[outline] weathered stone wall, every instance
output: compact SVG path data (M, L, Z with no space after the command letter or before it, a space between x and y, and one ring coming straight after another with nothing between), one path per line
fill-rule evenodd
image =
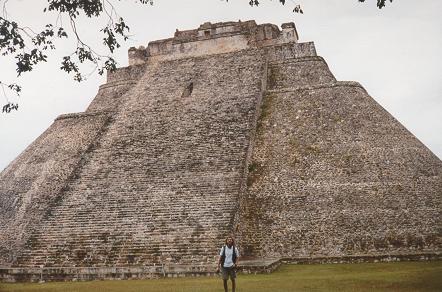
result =
M85 112L91 113L96 112L106 112L111 113L116 111L121 103L123 95L127 93L135 84L136 86L136 81L125 81L121 82L114 82L102 85L101 85L97 94Z
M281 62L282 60L289 59L307 57L313 57L317 55L315 47L313 42L306 42L304 43L289 43L278 45L270 46L265 48L266 54L267 54L267 58L269 62Z
M268 78L267 86L269 90L284 88L296 87L310 85L310 86L327 83L335 82L336 80L330 71L324 60L321 57L313 56L311 57L303 57L278 60L280 61L270 63L268 67Z
M116 69L114 72L108 72L107 77L107 83L100 86L99 91L85 112L116 112L120 105L124 95L134 87L146 70L147 64L142 65L135 65Z
M107 82L108 83L104 84L108 86L115 83L120 83L126 81L130 82L137 81L143 76L148 66L144 65L134 65L132 66L118 68L114 71L113 72L109 71L107 73Z
M249 172L247 193L242 198L239 224L242 247L245 255L257 257L276 257L378 255L396 253L411 254L424 251L439 252L441 246L440 235L442 180L442 162L367 94L359 84L347 82L330 83L314 86L305 86L303 75L307 72L317 72L323 76L313 81L321 80L328 75L318 72L316 63L286 62L284 66L284 74L293 73L287 83L282 80L276 82L278 90L269 90L264 99L252 157L248 165ZM303 69L299 71L291 64L302 64ZM284 84L294 88L283 88ZM298 79L301 87L296 87Z
M284 23L281 30L275 24L265 24L257 25L255 21L251 21L241 22L204 23L198 29L183 31L176 31L174 37L166 39L149 42L147 48L141 47L139 48L131 47L128 53L129 57L129 64L133 65L156 62L164 60L169 60L232 52L247 49L272 46L290 43L295 44L298 40L298 35L294 23Z
M293 24L285 24L281 31L271 24L253 28L254 22L240 23L203 24L198 30L177 32L174 39L157 42L162 45L185 43L192 46L199 40L229 43L231 49L227 54L214 43L208 52L194 47L199 56L178 52L169 55L158 52L158 58L149 59L147 50L131 50L133 65L108 74L108 78L85 113L63 115L0 175L0 267L16 266L20 269L0 268L0 280L37 280L39 272L46 271L48 279L79 279L136 277L211 273L219 247L228 233L236 233L241 253L262 263L271 259L324 261L335 260L409 258L433 259L439 257L442 244L440 235L442 182L442 162L367 94L356 82L337 82L323 59L317 56L313 43L294 43L296 31ZM236 47L235 36L255 41L244 47ZM245 25L247 30L235 31Z
M213 264L220 242L232 230L233 217L237 209L240 186L243 179L245 158L248 147L250 132L253 127L257 101L261 94L261 79L264 74L263 57L260 51L248 50L239 53L163 62L149 68L130 94L124 95L121 108L97 146L88 155L82 168L70 182L62 197L51 210L51 214L32 235L28 248L16 262L21 266L108 266L162 264L174 263L185 264ZM191 94L182 96L192 83Z
M165 265L140 266L106 267L52 267L6 268L0 268L0 282L7 282L11 283L24 282L78 281L105 280L122 280L145 279L155 279L163 277L173 278L211 276L215 276L219 274L213 269L209 272L206 265L202 266L193 265L189 266L169 264Z
M41 228L41 223L47 219L52 207L60 198L60 194L66 185L66 181L71 177L77 168L85 152L87 152L99 136L101 131L110 118L102 114L72 114L59 117L50 127L1 173L0 186L0 223L0 262L3 266L11 264L20 253L33 231Z
M163 60L169 60L182 58L195 57L212 54L232 52L249 48L248 37L243 34L238 34L227 37L210 38L205 40L198 40L191 42L180 43L176 44L171 39L168 43L149 44L149 54L148 61L152 61L155 62Z

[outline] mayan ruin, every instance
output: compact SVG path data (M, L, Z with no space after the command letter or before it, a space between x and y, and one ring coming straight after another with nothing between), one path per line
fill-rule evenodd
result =
M151 278L160 276L201 275L213 273L220 245L227 235L234 234L243 257L244 269L271 269L277 262L350 262L404 260L432 260L441 258L442 161L371 97L359 83L351 81L337 81L322 57L318 56L313 42L299 42L295 23L259 24L252 21L205 23L192 30L176 30L174 36L128 50L129 66L112 71L85 112L63 114L0 174L0 282L38 281L43 271L47 280L80 280L124 278Z

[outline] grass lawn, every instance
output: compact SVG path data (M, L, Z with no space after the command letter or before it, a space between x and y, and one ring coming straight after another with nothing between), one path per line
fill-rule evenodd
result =
M285 265L272 274L254 275L239 275L237 281L237 292L249 291L253 292L268 291L395 291L442 291L442 261L433 262L410 262L388 263L342 264L312 265ZM222 282L219 278L211 277L204 277L200 278L182 278L145 280L103 281L78 282L15 284L0 284L0 291L46 291L51 292L60 291L85 291L89 292L100 291L122 291L126 292L139 291L153 291L157 292L174 291L182 292L215 291L223 292Z

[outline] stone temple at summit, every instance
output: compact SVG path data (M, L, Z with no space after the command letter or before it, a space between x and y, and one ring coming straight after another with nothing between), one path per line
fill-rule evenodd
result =
M376 102L358 82L336 80L323 58L317 55L313 42L299 42L294 23L258 25L253 21L203 23L195 30L177 31L172 38L150 42L147 47L131 48L129 52L129 66L112 71L85 112L63 114L0 174L0 281L33 281L44 275L49 279L140 278L167 275L213 273L218 251L226 236L234 234L244 262L282 260L296 262L359 261L413 259L428 260L441 258L442 162L401 124Z

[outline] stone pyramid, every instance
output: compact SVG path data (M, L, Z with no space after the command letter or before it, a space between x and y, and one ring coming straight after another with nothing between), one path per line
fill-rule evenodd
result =
M384 109L370 97L359 83L337 81L311 42L300 43L294 23L278 25L244 22L203 23L197 30L176 31L173 38L151 42L147 47L129 49L129 66L108 74L107 80L85 112L59 116L50 127L0 174L0 279L4 281L36 280L44 270L49 279L84 279L189 274L213 272L219 248L228 234L234 234L244 259L283 259L287 261L358 261L386 259L431 259L440 257L441 233L442 162Z

